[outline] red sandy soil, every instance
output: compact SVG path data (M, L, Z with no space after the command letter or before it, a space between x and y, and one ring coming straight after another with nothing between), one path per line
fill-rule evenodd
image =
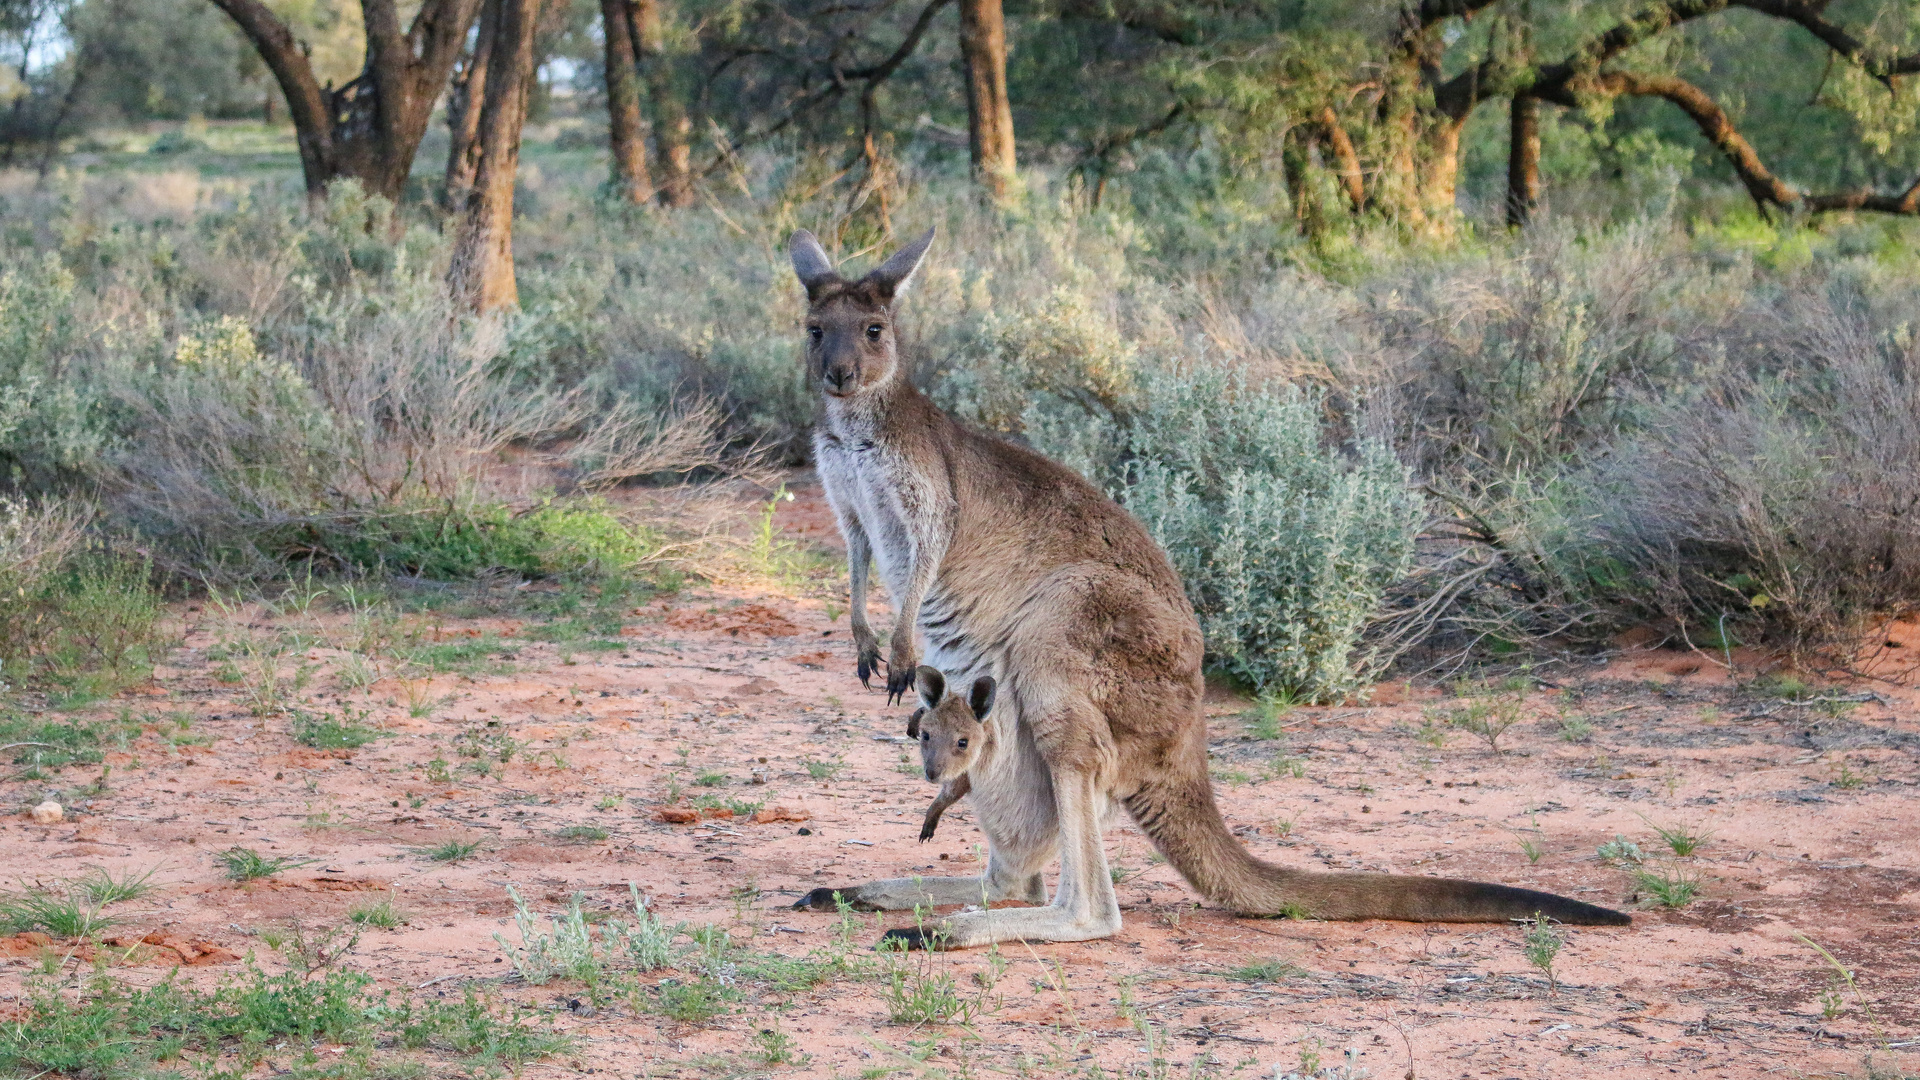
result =
M1321 923L1237 918L1202 902L1130 826L1108 834L1125 923L1111 940L964 951L924 959L979 1007L968 1026L891 1024L881 979L843 980L789 995L753 989L710 1026L688 1026L624 1004L578 1010L579 985L528 986L511 976L493 934L514 938L507 885L548 913L579 892L590 910L619 910L633 881L668 921L723 924L744 948L798 955L828 947L835 918L786 908L809 888L889 876L972 872L985 843L962 802L929 844L916 843L922 811L936 792L906 765L905 712L854 679L843 604L733 584L698 588L632 611L618 652L510 641L509 671L437 677L411 695L440 702L428 717L409 716L407 688L391 677L355 694L337 686L340 649L312 647L311 708L364 707L389 736L355 753L298 747L283 715L252 717L213 675L214 615L182 609L186 639L150 686L94 710L150 716L149 733L109 756L113 788L49 827L19 815L0 826L0 858L20 876L41 881L162 866L156 894L122 905L128 944L152 934L145 963L120 969L134 983L164 976L157 954L255 953L271 971L278 961L257 935L290 920L329 924L376 892L390 890L410 924L366 933L350 960L388 987L456 997L467 984L546 1010L579 1039L577 1052L529 1067L532 1073L862 1075L1277 1075L1311 1054L1383 1077L1502 1077L1864 1075L1868 1051L1887 1044L1909 1072L1920 1003L1920 694L1889 682L1835 688L1824 696L1874 691L1872 701L1789 704L1737 683L1710 656L1627 646L1611 657L1543 668L1499 754L1463 731L1432 747L1415 734L1453 695L1442 687L1387 683L1367 703L1286 713L1284 743L1248 737L1241 702L1222 692L1209 706L1221 805L1232 827L1259 856L1290 866L1439 874L1526 885L1638 911L1630 929L1566 929L1554 987L1524 956L1519 926ZM1702 897L1679 911L1653 907L1626 870L1600 862L1595 848L1619 834L1658 854L1655 824L1711 834L1694 858L1654 860L1698 877ZM496 778L426 779L430 759L459 763L452 736L490 722L529 747ZM687 791L762 803L772 821L662 819L675 780ZM226 882L210 856L235 844L316 862L251 886ZM787 533L825 544L837 539L813 486L779 512ZM806 1059L764 1068L746 1056L760 1032L778 1027ZM516 621L434 619L436 635L512 634ZM277 618L250 611L254 626L340 631L345 615ZM440 865L418 850L451 839L481 841L474 858ZM1267 959L1295 965L1299 973L1250 983L1223 974ZM20 997L33 955L0 967L0 1004ZM1854 974L1830 1009L1835 972L1799 935L1826 948ZM573 824L606 829L608 841L567 844L555 832ZM1305 777L1260 778L1279 754L1299 758ZM862 945L911 915L863 916ZM169 747L180 715L213 745ZM845 762L831 781L809 778L804 760ZM1591 737L1562 739L1561 717L1585 719ZM726 773L725 787L693 787L699 770ZM77 768L43 786L77 787L90 777ZM187 970L202 981L236 969L212 963Z

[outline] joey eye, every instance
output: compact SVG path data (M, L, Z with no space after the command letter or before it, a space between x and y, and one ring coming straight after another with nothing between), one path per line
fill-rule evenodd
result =
M879 340L882 334L883 328L881 324L875 323L869 325L866 330L867 337L871 340Z
M966 749L969 744L969 740L966 738L960 738L957 742L957 747L960 749Z
M808 326L808 333L811 340L816 343L822 340L823 332L820 326Z
M930 741L931 736L929 732L923 730L920 735L921 741L925 742Z

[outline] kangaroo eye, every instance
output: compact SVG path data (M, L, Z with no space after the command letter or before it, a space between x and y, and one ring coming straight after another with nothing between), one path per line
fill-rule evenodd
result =
M921 733L920 737L922 742L930 741L930 733L924 730Z
M958 748L965 749L969 746L969 740L966 738L960 738L957 743Z
M808 332L809 336L812 341L817 343L822 339L823 333L821 327L817 326L808 326Z
M879 324L875 323L868 326L866 330L867 335L870 340L879 340L883 331L883 327Z

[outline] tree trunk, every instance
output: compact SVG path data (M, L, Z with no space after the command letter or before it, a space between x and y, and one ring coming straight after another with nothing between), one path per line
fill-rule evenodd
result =
M634 0L630 12L635 50L645 76L652 113L656 168L659 174L657 194L661 204L681 209L695 202L690 163L691 121L679 91L673 59L665 49L663 0Z
M451 290L457 301L482 314L518 305L512 251L512 216L517 164L529 90L535 74L535 40L541 0L486 0L497 9L495 34L480 120L478 162L473 189L467 195L456 234L449 273Z
M1347 195L1354 213L1363 213L1367 207L1363 173L1354 145L1331 107L1325 107L1320 112L1318 122L1322 130L1324 144L1332 157L1341 186Z
M605 72L609 119L609 140L611 156L611 185L618 200L637 205L644 205L652 197L652 185L646 160L645 127L642 115L630 0L601 0L605 49Z
M396 200L400 197L434 106L465 41L481 0L425 0L409 27L402 31L395 0L363 0L362 9L367 45L362 74L338 90L322 90L304 50L285 23L260 0L210 0L233 20L272 72L288 104L296 132L309 197L322 198L328 184L341 177L359 178L368 190Z
M1531 219L1538 202L1540 191L1539 160L1541 148L1539 129L1539 99L1530 96L1520 95L1513 98L1510 107L1510 142L1506 204L1506 221L1509 227L1517 228L1525 226Z
M1282 159L1285 180L1297 229L1303 235L1315 235L1321 227L1321 215L1312 189L1310 147L1314 137L1308 128L1294 127L1283 136Z
M474 184L480 153L479 135L481 115L486 93L487 75L496 36L499 10L497 4L483 4L472 52L452 81L447 112L447 121L451 136L443 196L447 210L456 212L464 206Z
M1007 87L1007 49L1002 0L961 0L960 46L966 73L970 153L974 171L996 199L1008 196L1016 168L1014 133Z

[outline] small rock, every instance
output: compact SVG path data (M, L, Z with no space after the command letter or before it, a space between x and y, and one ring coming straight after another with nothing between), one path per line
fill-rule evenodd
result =
M43 824L53 824L62 821L64 817L64 809L57 801L47 800L32 808L31 815L34 821Z

